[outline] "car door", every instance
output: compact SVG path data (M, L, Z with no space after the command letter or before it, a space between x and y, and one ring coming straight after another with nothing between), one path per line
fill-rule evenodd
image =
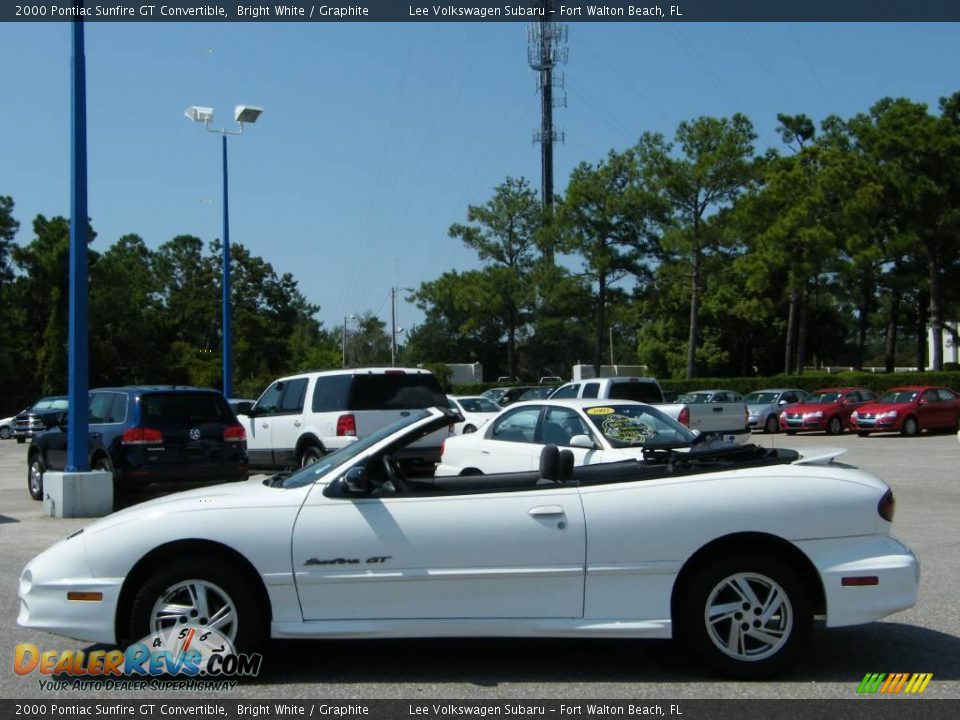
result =
M492 422L483 439L477 446L477 454L475 466L485 474L530 471L538 468L541 445L535 444L537 439L537 426L544 406L538 404L520 407L505 411Z
M285 385L285 381L280 380L273 383L264 391L252 409L249 417L240 416L241 421L246 420L247 450L251 465L258 466L273 466L272 439L272 430L273 418L278 414Z
M305 621L387 619L391 620L580 617L583 611L585 522L576 486L550 485L500 492L441 493L423 496L399 494L380 497L325 497L318 486L311 492L297 517L292 538L293 571Z
M947 388L939 388L937 391L944 409L944 427L950 429L954 429L960 426L960 398Z
M307 376L285 380L283 390L276 412L270 417L273 466L284 467L297 464L299 460L296 451L296 445L302 431L304 402L308 383Z
M936 390L928 389L923 392L920 397L917 408L919 427L925 429L936 428L941 427L945 424L943 420L945 404L940 401L939 395Z

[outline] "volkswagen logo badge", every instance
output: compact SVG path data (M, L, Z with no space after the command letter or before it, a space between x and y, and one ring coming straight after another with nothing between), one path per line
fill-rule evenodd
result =
M197 428L192 428L189 432L189 437L193 440L199 440L201 436L201 431Z

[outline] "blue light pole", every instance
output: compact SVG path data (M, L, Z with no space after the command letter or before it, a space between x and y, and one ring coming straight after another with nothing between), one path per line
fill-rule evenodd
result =
M69 472L82 472L89 469L88 407L89 372L88 359L88 267L87 256L88 234L85 77L84 27L82 19L72 22L71 93L71 202L69 276L69 340L67 458L65 469Z
M239 105L235 107L234 118L239 127L236 131L225 128L215 129L210 126L214 116L212 108L192 106L186 110L185 116L196 122L201 122L208 131L222 135L223 199L223 222L222 291L222 357L223 395L229 399L232 395L232 343L231 310L230 253L228 199L228 181L227 136L232 135L239 135L243 133L244 123L255 123L263 109L258 107Z

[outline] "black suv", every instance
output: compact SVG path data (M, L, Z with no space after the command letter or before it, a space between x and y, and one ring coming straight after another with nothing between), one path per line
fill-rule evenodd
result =
M210 389L175 386L139 386L95 389L90 392L89 427L89 468L113 472L115 494L154 482L219 480L229 481L246 479L248 468L245 432L220 392ZM64 470L67 455L66 412L53 419L46 417L50 429L35 435L28 448L28 490L35 500L43 499L43 475L46 470Z

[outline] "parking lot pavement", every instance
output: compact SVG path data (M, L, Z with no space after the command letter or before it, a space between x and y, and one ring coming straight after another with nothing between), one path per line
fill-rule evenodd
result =
M934 676L923 698L960 698L960 615L955 608L960 589L960 450L955 434L907 438L893 436L859 437L788 436L755 434L754 441L769 447L843 447L849 451L839 460L873 472L892 484L897 498L895 532L920 555L923 570L918 606L871 625L817 632L807 658L783 678L757 684L721 680L692 664L681 649L666 641L547 640L311 641L273 643L268 649L260 678L242 683L228 693L208 693L221 698L393 698L416 699L454 698L501 699L544 698L852 698L866 672L931 672ZM0 699L72 697L129 699L130 693L53 692L41 690L35 676L22 678L11 672L14 645L28 641L47 649L84 649L84 644L17 627L17 579L28 559L89 521L47 518L26 491L26 447L9 440L0 443Z

